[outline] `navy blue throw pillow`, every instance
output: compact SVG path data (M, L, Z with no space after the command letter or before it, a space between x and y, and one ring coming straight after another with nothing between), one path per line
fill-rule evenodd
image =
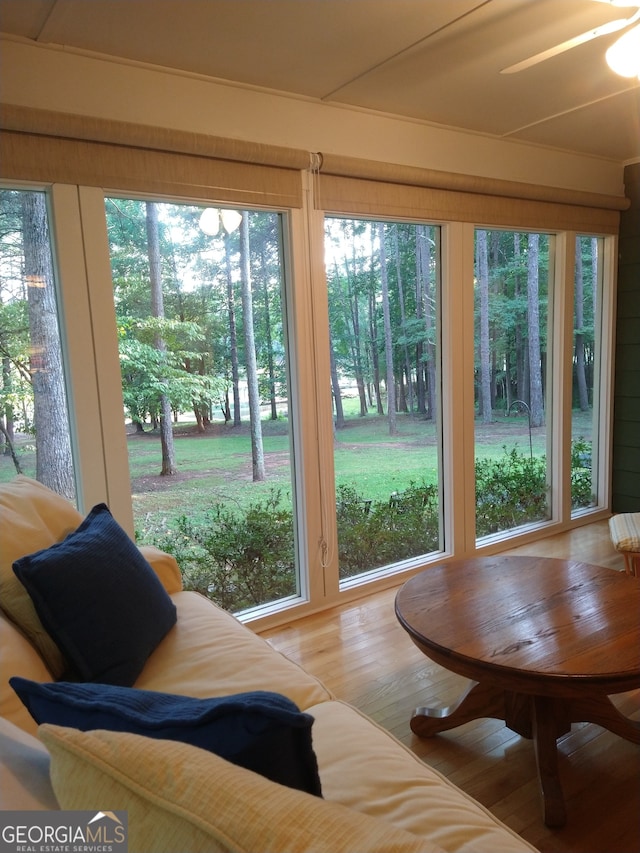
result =
M175 740L205 749L281 784L321 796L321 788L316 757L312 745L311 728L315 718L303 712L288 698L277 693L258 691L206 699L100 684L59 682L42 684L14 676L10 684L38 724L49 723L83 730L101 729L132 733L154 738Z
M77 529L60 542L13 562L13 570L28 592L43 626L60 649L70 666L70 675L81 680L129 686L134 683L152 652L176 622L176 608L154 571L135 544L112 516L106 504L99 504L93 508Z

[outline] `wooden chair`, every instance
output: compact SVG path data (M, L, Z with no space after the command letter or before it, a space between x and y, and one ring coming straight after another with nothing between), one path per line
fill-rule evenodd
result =
M612 516L609 520L610 535L615 548L622 553L625 561L625 570L627 575L638 576L638 570L640 566L640 512L638 513L623 513Z

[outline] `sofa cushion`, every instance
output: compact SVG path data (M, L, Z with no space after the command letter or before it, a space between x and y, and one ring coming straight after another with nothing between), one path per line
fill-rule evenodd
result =
M83 680L125 685L133 684L151 653L177 620L175 607L159 579L134 543L112 516L106 504L96 505L80 525L62 541L15 561L12 568L31 597L40 620L74 670Z
M0 716L12 722L27 732L35 735L37 726L25 707L9 684L9 679L14 676L20 676L38 682L48 682L52 680L52 675L46 667L36 649L10 620L0 613Z
M0 602L3 610L37 647L55 678L60 677L66 666L62 654L43 626L35 610L32 600L14 573L12 567L14 561L34 551L46 548L61 540L81 523L82 517L76 508L67 500L33 479L21 475L0 486Z
M171 555L151 545L140 545L138 547L140 552L149 563L161 582L167 593L172 594L181 591L183 588L182 574L175 558Z
M4 718L0 717L0 811L15 810L49 810L59 808L49 778L49 754L41 742L35 737L28 734Z
M259 691L211 699L203 699L108 685L64 683L44 684L13 677L9 682L38 723L51 723L83 730L101 729L139 734L154 738L176 740L211 751L241 766L259 773L279 783L321 796L317 763L312 744L312 716L300 712L293 702L278 694Z
M317 756L325 798L399 827L417 836L425 837L451 853L534 853L535 849L512 830L503 824L483 806L427 764L373 721L353 707L343 702L331 701L312 706L308 710L314 717L314 748ZM403 731L408 729L409 707L401 718Z
M314 677L293 661L274 649L265 639L255 634L249 627L205 597L193 591L182 591L172 596L178 612L177 623L150 657L135 684L136 688L201 697L220 696L256 690L273 691L287 696L302 710L313 704L331 698L331 693Z
M86 732L46 725L38 733L51 754L51 780L57 797L63 809L94 809L108 802L111 809L128 811L129 848L143 853L185 853L240 851L244 853L309 853L443 853L439 847L397 828L322 799L274 783L206 751L174 741L152 740L138 735L103 731Z

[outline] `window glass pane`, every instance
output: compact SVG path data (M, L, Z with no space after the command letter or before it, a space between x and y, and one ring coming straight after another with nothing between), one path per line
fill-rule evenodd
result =
M58 317L55 280L49 234L47 199L44 192L0 190L0 355L2 362L0 385L0 478L5 481L20 473L36 479L58 493L75 502L75 487L64 371Z
M477 229L475 237L475 397L476 537L502 533L529 523L542 521L550 517L548 488L547 425L550 415L546 406L547 373L550 367L548 355L549 237L543 234Z
M331 356L331 377L335 428L334 455L340 580L440 550L439 421L439 341L440 231L436 226L330 218L326 219L325 254L328 286Z
M295 557L286 328L284 315L281 216L275 212L222 210L185 205L112 198L106 200L136 534L140 543L151 543L175 555L183 571L185 586L200 591L234 613L299 594Z
M574 321L573 384L572 415L572 462L571 469L572 513L597 504L597 463L599 439L599 407L598 403L600 376L600 332L602 276L603 238L578 236L576 242Z

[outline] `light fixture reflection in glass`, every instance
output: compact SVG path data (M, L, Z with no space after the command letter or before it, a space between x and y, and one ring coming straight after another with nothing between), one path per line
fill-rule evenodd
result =
M227 233L231 233L238 228L242 220L242 214L236 210L224 209L221 214L222 225Z
M202 212L199 223L199 226L202 231L209 236L217 236L221 224L226 233L230 234L238 228L242 219L242 214L235 210L228 209L220 210L216 208L207 208Z
M637 25L619 38L607 51L605 55L607 63L614 72L624 77L632 77L637 76L640 80L640 25Z

